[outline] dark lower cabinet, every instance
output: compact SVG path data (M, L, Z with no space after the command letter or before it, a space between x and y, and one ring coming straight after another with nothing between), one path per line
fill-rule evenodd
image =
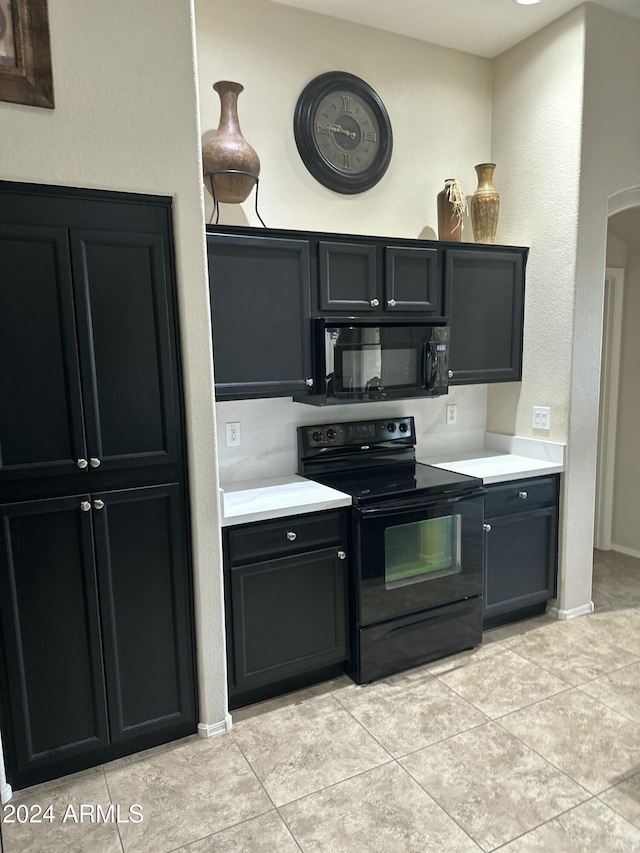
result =
M332 511L228 528L225 532L225 579L230 707L235 708L341 673L347 656L347 576L346 541L343 512Z
M3 740L11 785L20 788L193 732L196 726L193 645L189 578L179 486L173 484L0 505L0 612L6 676L2 693L2 713L13 738Z
M488 628L544 611L548 600L556 595L558 524L558 475L487 486L485 502L485 567L483 609L484 628Z

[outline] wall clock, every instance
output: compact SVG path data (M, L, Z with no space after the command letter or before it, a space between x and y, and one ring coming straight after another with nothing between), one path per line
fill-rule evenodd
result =
M392 154L392 129L386 108L378 95L365 81L350 73L334 71L317 76L304 88L297 102L294 117L294 134L299 153L308 171L323 185L337 192L347 194L360 193L374 186L386 172Z

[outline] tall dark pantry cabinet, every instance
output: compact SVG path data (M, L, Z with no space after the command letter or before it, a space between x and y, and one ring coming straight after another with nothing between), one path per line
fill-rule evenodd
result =
M8 779L14 788L24 787L192 733L197 729L187 488L170 199L0 182L0 719Z

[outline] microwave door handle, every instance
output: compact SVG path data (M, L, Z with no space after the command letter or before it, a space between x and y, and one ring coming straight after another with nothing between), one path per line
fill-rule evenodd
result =
M423 384L424 389L427 390L433 386L433 382L435 371L436 362L435 355L435 345L433 340L425 341L425 349L424 366L425 372Z

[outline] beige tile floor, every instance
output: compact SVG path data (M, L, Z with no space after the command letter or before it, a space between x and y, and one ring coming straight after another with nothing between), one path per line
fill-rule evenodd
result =
M594 562L594 614L562 623L545 616L487 632L481 648L364 687L343 678L235 713L232 733L205 741L194 737L15 794L13 805L52 807L53 823L4 825L5 853L169 853L466 853L499 850L509 853L640 853L640 559L596 551ZM121 823L91 822L89 811L82 822L62 821L65 809L82 805L120 805ZM142 822L124 822L133 803L141 805Z

